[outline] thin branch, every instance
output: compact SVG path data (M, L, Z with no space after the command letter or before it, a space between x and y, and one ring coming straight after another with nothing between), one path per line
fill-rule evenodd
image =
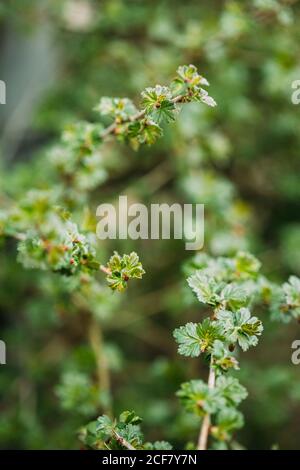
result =
M199 435L197 449L200 450L206 450L207 448L207 444L210 426L210 415L208 412L204 417L202 423L202 424ZM208 387L210 390L214 388L215 384L215 370L213 367L213 359L211 356L211 358L208 381Z
M103 265L101 265L99 269L104 273L107 275L111 275L112 274L111 270Z
M97 379L99 392L104 392L105 396L106 394L107 403L105 411L110 417L112 414L110 399L111 390L110 389L110 377L108 363L104 350L103 337L101 328L99 322L93 317L91 317L88 334L90 343L95 356L97 367Z
M116 130L118 126L118 123L114 122L113 123L102 131L100 135L102 139L104 139L108 136L115 133ZM131 123L139 121L144 117L146 113L146 112L145 108L132 116L126 121L122 121L122 123ZM173 104L181 102L183 100L183 96L182 95L178 95L170 100Z
M106 138L108 135L113 134L114 134L117 128L118 124L119 123L114 122L113 123L102 131L101 134L102 139ZM135 122L141 120L144 116L146 112L146 110L141 110L134 115L129 118L128 121L124 121L121 123L125 123L128 122L130 123Z
M118 126L118 122L113 122L113 123L103 130L100 135L102 139L104 139L110 135L115 134L115 132ZM124 121L121 123L127 123L125 122L131 123L136 122L140 120L144 117L146 113L145 109L139 111L134 115L129 118L128 121ZM179 95L170 100L173 104L183 102L185 96ZM22 233L18 234L16 234L12 235L12 237L22 241L26 239L26 235ZM110 275L111 273L108 269L101 265L100 270L104 272L105 274Z
M126 439L121 436L115 431L113 431L113 435L115 439L116 439L118 443L129 450L137 450L136 448L129 443Z
M23 241L26 240L26 234L24 233L16 233L12 234L2 234L6 237L10 237L15 239L19 241Z

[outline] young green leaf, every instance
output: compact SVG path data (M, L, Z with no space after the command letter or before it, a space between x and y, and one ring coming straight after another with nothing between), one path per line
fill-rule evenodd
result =
M242 308L236 312L226 311L226 310L218 312L218 323L225 332L226 340L230 343L235 343L237 342L244 352L251 346L255 346L258 342L258 336L260 336L263 330L262 322L256 317L251 317L250 311L246 308Z
M172 81L171 88L174 94L183 96L183 101L201 101L209 106L213 107L217 105L214 99L208 95L207 91L203 89L200 85L207 86L209 85L208 81L198 73L197 68L193 65L185 65L179 67L177 71L177 77Z
M179 354L181 354L185 356L196 357L205 352L209 352L213 345L215 340L224 338L222 337L220 327L214 323L210 322L210 319L206 319L201 323L196 324L194 323L187 323L186 325L179 328L174 331L173 335L176 341L179 345L178 350Z
M129 255L124 255L121 257L116 251L107 264L107 266L101 269L107 274L107 281L109 285L112 290L116 290L122 292L127 288L127 284L130 279L141 279L145 272L139 259L138 255L134 251Z
M164 86L157 85L153 88L146 88L146 90L142 92L142 105L144 108L148 117L157 123L164 121L168 122L174 120L175 105L172 101L172 94L169 88Z
M290 276L288 282L284 283L283 286L283 290L285 298L285 302L287 307L289 311L292 315L293 317L298 318L300 317L300 280L298 277L294 276Z
M244 422L243 416L240 412L233 408L225 408L218 412L216 419L216 423L211 428L211 433L214 438L221 441L228 441L231 437L232 433L236 430L241 428L243 426Z
M207 275L201 273L201 271L196 271L196 273L190 276L187 280L188 284L195 293L199 301L205 304L207 304L215 307L220 303L221 299L220 295L220 291L223 286L216 282L215 279Z
M94 108L97 111L102 115L107 115L113 118L119 122L127 121L128 120L135 115L138 111L137 109L131 100L127 98L118 98L102 97L99 104Z
M241 385L237 379L229 376L222 375L217 378L216 383L216 388L222 397L225 399L227 406L236 406L243 400L247 397L248 393L244 386Z
M181 384L181 389L177 392L177 396L178 396L181 402L187 411L194 413L201 416L205 415L207 413L212 414L223 407L226 403L224 399L218 392L216 389L210 389L207 384L200 380L192 380L192 381Z
M218 369L223 372L225 372L230 369L239 370L239 365L237 359L230 353L228 349L222 341L216 340L213 345L211 353L214 359L213 363L214 367Z

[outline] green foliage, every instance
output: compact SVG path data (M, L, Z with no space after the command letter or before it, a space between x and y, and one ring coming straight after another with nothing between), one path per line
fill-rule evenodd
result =
M291 276L288 281L287 283L284 283L282 288L284 293L285 299L285 303L291 315L297 319L300 315L300 279L295 276Z
M225 408L218 413L216 419L216 423L211 429L212 436L219 441L229 441L232 435L232 433L243 426L244 422L242 414L233 408Z
M219 293L220 287L214 279L200 273L201 272L197 272L192 276L188 280L188 284L193 290L196 294L200 302L214 306L218 305L220 302L220 297Z
M154 88L146 88L146 90L142 92L142 105L144 108L148 117L158 123L165 121L171 121L175 119L174 116L175 105L172 100L173 97L170 88L158 85Z
M215 387L211 389L208 385L201 380L194 380L182 384L180 389L177 393L177 395L187 411L203 416L207 413L213 415L224 409L226 407L232 407L236 406L247 397L247 393L244 387L240 385L236 378L221 376L217 379Z
M225 405L225 401L216 389L210 390L207 384L201 380L192 380L192 381L181 384L181 389L176 393L185 409L189 412L191 412L204 417L205 413L214 414Z
M138 255L134 251L129 255L124 255L121 257L116 251L108 262L106 268L108 273L107 277L107 281L109 285L112 290L116 290L121 292L125 290L130 279L141 279L145 272L139 259Z
M70 211L78 202L77 191L90 191L106 179L106 173L99 150L99 146L105 138L112 134L123 140L129 140L135 148L139 143L153 144L162 133L162 129L159 124L164 119L169 120L177 102L184 101L184 95L174 96L168 88L157 85L155 88L148 88L142 93L144 110L138 111L130 100L115 98L102 98L96 110L102 115L109 115L113 120L113 124L105 129L101 125L82 122L68 127L63 134L61 146L53 149L49 154L51 168L55 173L58 180L57 185L47 190L31 190L20 204L12 207L7 216L2 217L1 233L7 236L11 235L21 240L18 247L20 260L26 268L48 269L68 275L84 272L97 271L100 265L95 258L94 240L91 232L83 233L71 219ZM130 278L141 278L144 273L136 254L132 253L130 256L124 255L122 259L115 255L111 258L108 267L109 273L107 279L112 290L124 290ZM65 207L58 205L58 201L65 204ZM196 78L198 72L193 69ZM38 230L31 227L38 226Z
M171 444L165 441L156 441L153 443L146 443L143 448L146 450L172 450L172 448Z
M211 317L204 319L202 323L188 323L174 331L174 336L179 345L178 352L185 356L197 357L204 352L210 359L210 370L208 384L198 380L185 383L177 394L187 411L203 417L203 421L201 425L201 437L204 433L204 445L201 438L198 443L200 449L207 446L209 435L218 442L213 445L219 448L232 440L232 432L242 426L243 422L242 416L236 409L240 402L247 397L247 391L235 378L225 375L229 370L239 370L239 364L233 353L237 344L245 352L252 346L256 346L263 331L262 321L250 313L255 306L264 304L270 307L271 313L275 303L282 310L283 295L286 307L289 311L294 308L297 313L299 294L299 279L293 277L281 287L275 287L263 276L259 272L261 264L254 256L246 252L238 252L235 256L214 258L198 253L186 267L186 272L190 274L187 280L189 286L196 295L199 302L212 309ZM205 421L208 416L212 424L210 430Z
M98 391L96 386L91 381L89 377L81 373L77 373L73 372L67 372L62 378L61 384L57 386L57 395L60 400L62 407L69 412L78 413L84 416L89 416L93 414L97 408L98 400Z
M85 235L79 233L76 225L68 221L62 223L54 229L47 231L46 238L41 238L37 232L28 231L25 239L20 242L18 248L18 259L26 268L51 269L52 271L67 275L72 275L81 272L89 272L98 271L100 264L95 258L95 252Z
M86 122L80 122L66 127L62 135L61 144L53 147L49 152L49 160L51 165L63 184L63 189L69 199L78 199L77 191L84 193L95 188L107 180L107 173L103 163L103 156L98 148L102 140L100 135L102 130L102 125Z
M95 449L106 449L117 450L121 449L130 450L169 450L173 448L168 442L162 441L157 441L153 443L145 442L140 428L141 418L136 415L133 411L125 411L119 416L118 420L113 420L105 415L98 417L97 421L90 423L81 434L81 438L86 445Z
M243 400L247 397L247 392L245 388L240 384L237 379L229 376L219 376L216 381L216 388L218 392L224 399L227 406L236 406Z
M230 369L238 370L239 368L238 361L229 350L229 348L222 341L216 340L213 345L212 354L214 358L214 367L218 369L222 372L226 372Z
M186 356L196 357L205 352L210 352L216 340L224 339L221 334L221 330L218 325L210 322L209 319L205 319L202 323L197 324L193 323L187 323L186 325L179 328L174 331L174 337L179 346L178 350L179 354Z
M118 422L115 422L105 415L98 418L97 421L96 432L99 439L104 442L111 448L115 447L122 447L122 443L121 439L125 439L128 443L135 447L141 446L142 442L142 435L138 424L141 420L133 413L126 413L124 412L119 418Z
M223 283L219 283L213 278L201 273L199 270L196 273L188 278L188 284L196 294L199 301L201 302L215 307L220 306L227 306L233 309L238 308L246 303L247 294L239 285L232 283L225 285Z
M177 71L178 77L174 80L173 85L173 89L175 90L176 94L185 96L184 100L189 101L201 101L209 106L213 107L217 105L214 99L208 95L207 91L203 89L200 85L208 86L209 84L205 78L198 74L196 67L193 65L185 65L179 67Z
M244 278L254 277L255 279L261 267L261 264L259 260L249 253L245 252L238 252L234 260L235 267L236 271L236 276Z
M133 147L133 148L137 149L140 144L153 145L159 137L161 137L163 133L162 128L154 121L153 121L146 118L128 125L128 135L129 141Z
M112 291L124 292L130 279L142 279L145 272L136 252L120 256L116 251L104 267L97 259L96 243L94 232L95 222L87 210L83 220L78 224L72 220L74 209L81 210L90 192L107 178L99 146L109 135L115 135L121 140L128 140L136 149L139 143L153 144L162 133L161 122L173 120L179 103L199 101L212 105L213 100L209 101L207 93L199 87L199 83L207 84L205 80L199 76L194 66L178 69L179 76L186 74L187 87L181 87L180 94L174 93L174 83L169 88L157 85L142 92L142 104L143 108L140 112L129 99L103 97L95 110L102 116L107 116L114 121L106 128L100 124L83 122L67 127L63 134L61 144L53 148L49 153L49 165L56 182L45 189L30 190L21 201L12 202L6 213L1 214L1 236L6 237L13 236L18 242L18 261L26 268L55 272L67 277L73 277L76 281L67 285L67 290L73 294L83 313L88 313L88 336L98 367L98 386L84 373L71 371L64 374L61 383L56 390L63 409L87 416L94 414L98 406L105 408L110 406L109 375L109 366L102 340L102 333L94 313L93 302L97 302L99 291L93 279L99 270L105 273L107 282ZM138 424L140 420L134 413L124 412L120 416L118 421L111 420L106 414L98 419L96 425L91 423L81 432L80 436L87 446L95 448L128 448L169 449L170 445L163 441L143 444L143 438ZM203 324L197 326L197 332L200 350L207 351L220 336L211 326Z
M95 107L95 111L97 111L102 115L106 115L112 118L118 122L121 123L121 122L130 120L137 112L137 108L135 106L132 101L127 98L116 98L102 97L98 106Z
M290 276L289 281L280 286L271 283L264 285L264 293L266 300L270 305L272 317L275 320L287 323L294 319L299 320L300 314L299 304L300 298L300 282L298 277L294 276Z
M299 320L299 281L283 282L290 271L300 274L298 213L299 189L299 155L298 109L290 100L292 81L299 78L299 2L274 0L210 2L189 1L189 5L179 1L57 0L43 2L42 15L50 28L35 36L42 2L14 0L0 6L0 20L5 40L27 44L27 33L33 46L51 42L53 48L44 56L60 59L51 69L52 85L44 96L31 102L41 103L31 115L29 99L39 89L31 79L25 87L17 87L16 101L28 104L10 115L11 105L4 107L0 183L0 241L1 329L3 338L14 345L9 367L1 369L0 386L6 392L1 404L0 443L2 448L78 448L74 433L81 425L102 413L113 416L115 410L135 408L145 418L144 433L158 442L140 444L147 450L171 447L160 439L169 438L177 449L195 448L196 435L209 415L193 405L194 413L186 413L172 397L181 382L188 383L194 374L202 373L198 361L180 356L176 361L170 331L182 321L194 325L191 337L185 334L187 327L178 328L175 336L185 333L179 347L200 354L215 374L215 387L207 392L211 411L222 397L217 391L218 378L239 374L250 395L243 405L247 426L241 437L248 448L269 448L272 441L284 448L299 448L297 433L299 390L296 367L289 362L290 341L296 334L295 320ZM205 251L189 259L189 253L163 241L148 245L140 241L96 242L94 209L101 200L112 200L125 189L133 201L171 200L206 204ZM238 430L244 421L234 402L228 403L211 415L207 447L215 449L240 449ZM103 264L117 248L119 253L138 252L148 273L141 282L127 282L118 269L114 280ZM113 435L104 443L98 435L96 420L79 431L85 446L92 448L126 448ZM14 54L3 74L13 74L12 87L28 62L33 79L44 67L33 65L38 53L26 60L26 49L23 62ZM206 332L217 328L222 336L211 343L210 333L198 337L197 326L206 324ZM206 94L207 82L196 69L208 76L215 101ZM252 346L260 337L260 347L244 355L239 348ZM112 292L111 285L123 289L129 284L128 296ZM182 286L181 264L193 290ZM124 431L130 439L139 434L135 428ZM15 264L15 243L9 238L16 238L19 264ZM144 90L139 108L138 90ZM24 91L24 101L19 100L19 89ZM259 253L261 262L248 253ZM149 85L156 95L148 97ZM59 410L55 388L63 409ZM173 81L166 81L179 68ZM262 318L265 336L260 336ZM57 378L62 375L61 385L56 386ZM158 100L157 92L166 89Z
M234 312L224 310L218 313L218 322L225 333L228 342L233 344L237 342L244 352L251 346L256 346L258 342L258 336L260 336L263 330L262 322L256 317L251 317L250 311L246 307Z

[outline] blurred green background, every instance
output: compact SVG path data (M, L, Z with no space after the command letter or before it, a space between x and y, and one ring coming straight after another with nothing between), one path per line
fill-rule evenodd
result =
M206 211L205 251L215 255L230 255L241 249L250 249L263 262L263 272L274 280L283 281L291 272L300 275L300 207L299 108L291 103L292 81L300 78L300 5L296 0L209 1L119 0L7 0L0 3L0 78L7 83L7 104L0 107L1 144L0 207L6 207L3 193L19 200L28 189L46 187L52 181L47 164L47 152L59 139L64 126L79 120L95 121L94 107L102 96L127 96L139 102L141 90L147 86L168 83L179 65L193 63L211 84L209 91L219 105L212 110L194 103L185 107L176 122L166 128L162 139L150 148L142 147L136 152L123 144L108 142L102 149L106 178L89 195L88 207L92 214L101 202L115 200L119 194L127 194L131 200L147 203L168 201L204 203ZM189 292L185 282L184 265L191 257L181 241L133 241L99 242L99 254L104 263L116 248L121 252L137 251L146 271L145 279L132 285L125 296L112 295L107 288L86 297L57 275L24 270L16 261L16 248L13 242L3 242L0 257L0 286L1 338L7 343L7 365L0 368L0 448L79 448L76 432L82 425L101 413L93 388L95 362L86 340L84 307L86 303L101 322L110 369L114 411L133 409L144 418L143 428L148 439L167 439L177 448L194 439L198 423L182 412L174 394L183 380L206 375L206 370L200 361L178 357L171 330L187 321L195 321L205 314ZM300 391L300 368L291 364L291 342L300 337L298 324L284 325L273 322L263 316L265 330L258 347L241 358L240 380L250 391L243 407L246 425L236 438L246 448L299 449Z

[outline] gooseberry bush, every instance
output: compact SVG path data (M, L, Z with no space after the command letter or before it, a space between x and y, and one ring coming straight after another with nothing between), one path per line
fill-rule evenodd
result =
M137 253L119 254L116 250L106 262L98 257L95 220L88 206L90 193L107 178L101 148L114 138L135 150L144 144L152 145L162 136L165 125L175 120L182 107L192 102L214 107L216 103L206 90L208 82L192 64L178 67L176 76L168 86L157 85L142 91L140 110L130 99L104 97L94 109L101 117L100 123L80 122L67 128L64 132L60 144L51 149L45 166L55 184L48 187L32 189L15 200L7 199L6 209L0 211L0 234L3 239L13 238L17 241L18 260L24 268L51 272L61 277L60 295L62 304L66 293L71 294L81 309L89 343L95 357L97 370L95 379L73 371L65 374L55 391L66 411L75 407L84 415L92 415L100 408L103 414L87 425L84 421L78 435L83 446L94 449L169 450L173 446L167 441L148 442L143 436L141 429L141 418L133 411L125 411L115 417L110 385L108 354L104 344L101 322L103 315L116 304L122 309L120 297L132 281L142 279L146 274ZM175 329L173 335L180 355L196 359L201 356L207 365L208 379L197 377L182 384L176 395L186 413L193 414L198 419L199 431L193 442L185 442L188 449L231 449L234 433L244 425L243 416L237 407L247 396L247 391L235 376L242 364L242 353L257 345L263 332L261 313L268 311L273 319L285 322L300 318L300 279L293 275L281 286L269 281L261 272L261 263L250 253L241 250L232 256L213 257L204 253L199 253L186 263L184 269L189 287L196 297L200 308L205 308L208 317L198 323L190 322ZM106 285L102 284L101 275L105 275Z
M178 346L178 353L184 356L196 358L202 355L207 363L209 370L208 380L196 379L182 384L177 396L187 413L192 413L200 418L200 428L197 444L190 447L200 450L207 450L211 438L211 449L229 449L234 432L244 425L243 414L236 408L247 396L247 391L229 371L239 370L239 350L245 352L251 347L255 347L263 331L262 321L252 314L253 309L262 309L267 306L274 318L290 322L292 317L299 319L299 304L300 298L299 279L293 275L282 287L271 284L260 272L261 264L253 255L240 251L235 257L229 258L222 257L214 258L204 254L198 254L186 268L190 273L187 279L188 284L195 294L199 302L207 306L211 315L199 323L189 323L175 330L173 334ZM145 443L138 424L142 420L132 412L127 411L116 420L112 420L106 415L99 417L97 421L90 423L86 429L85 442L92 447L116 449L124 448L131 449L172 449L168 442Z

